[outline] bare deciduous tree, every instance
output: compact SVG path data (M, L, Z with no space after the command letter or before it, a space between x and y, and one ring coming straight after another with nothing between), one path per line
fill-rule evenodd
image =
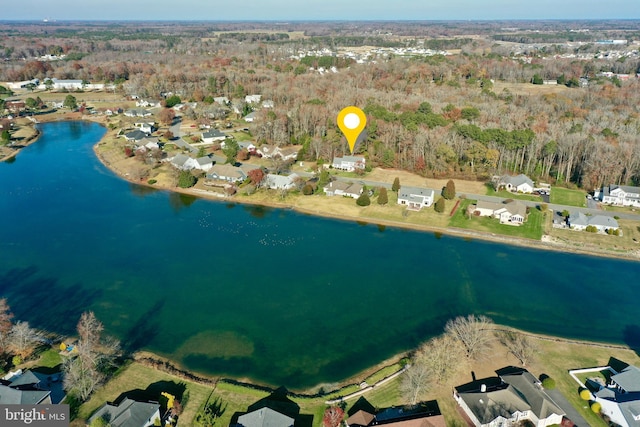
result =
M413 360L411 365L408 366L404 374L400 385L400 389L403 396L411 405L417 404L426 394L433 382L432 373L426 364L420 363L415 360Z
M9 341L9 347L12 352L19 356L24 360L33 353L40 337L40 333L34 329L30 327L28 322L23 321L19 321L12 326L8 339Z
M109 338L103 339L102 332L104 328L93 312L85 312L81 316L77 326L77 330L80 338L76 346L78 353L76 357L66 359L63 368L65 373L64 382L64 389L73 394L83 401L86 401L93 391L104 381L106 373L113 365L114 360L119 351L119 343L115 340Z
M500 333L499 338L502 344L506 346L510 353L516 357L524 367L531 362L538 350L536 343L530 338L524 334L514 331L507 331Z
M431 372L432 379L439 385L445 384L449 380L466 365L466 354L465 349L459 340L458 340L447 334L434 338L426 343L420 348L416 363L420 363L426 365Z
M1 298L0 301L0 354L1 354L7 351L8 343L8 339L12 326L11 320L13 317L8 304L5 298Z
M468 359L480 359L486 354L494 337L493 328L493 322L487 316L481 316L470 315L466 317L460 316L447 322L445 329L446 333L458 340L464 345Z

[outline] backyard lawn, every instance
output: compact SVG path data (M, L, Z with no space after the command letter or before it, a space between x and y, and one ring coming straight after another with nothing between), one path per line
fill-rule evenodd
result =
M457 211L449 222L449 226L482 232L522 238L539 240L542 238L544 217L543 213L536 209L531 208L525 222L519 226L515 226L504 224L500 224L499 220L491 217L480 217L472 216L468 218L464 216L468 206L477 202L470 200L463 200Z
M501 197L507 199L514 199L531 201L542 202L542 200L540 196L529 194L513 193L506 190L502 190L496 191L491 185L487 185L486 195L491 196Z

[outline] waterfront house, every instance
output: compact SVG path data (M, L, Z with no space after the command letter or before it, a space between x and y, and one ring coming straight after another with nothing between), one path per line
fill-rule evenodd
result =
M610 186L604 186L601 191L597 196L604 203L619 206L629 206L640 207L640 187L628 186L608 185Z
M295 188L296 184L296 180L300 178L297 174L293 173L287 176L271 174L267 174L263 182L266 187L271 189L282 190L290 190Z
M344 171L352 172L357 169L364 170L366 163L366 159L362 156L345 156L343 157L336 157L333 159L332 166L335 169L346 170Z
M119 404L115 404L107 402L98 409L87 421L87 425L92 425L96 419L103 418L111 427L146 427L153 426L160 422L160 404L151 402L139 402L125 397Z
M210 168L206 178L212 180L225 181L231 183L238 183L242 182L247 179L247 174L243 168L234 166L229 164L215 164Z
M612 424L624 427L637 427L640 423L640 369L617 359L611 358L608 366L603 366L591 368L577 369L568 372L581 387L590 390L592 400L600 404L601 408L600 413L608 418ZM585 383L578 379L578 375L587 378Z
M365 398L361 397L354 404L347 413L348 417L345 422L348 427L360 427L379 426L383 425L386 427L446 427L446 423L444 418L440 411L437 401L421 402L412 406L396 406L385 408L375 409Z
M124 136L127 141L136 143L142 140L148 136L147 133L144 132L138 129L134 130L126 133Z
M506 203L491 202L479 200L476 205L471 208L474 214L478 216L489 216L500 220L500 224L520 225L526 221L527 209L523 203L516 201L510 201Z
M480 379L454 388L454 398L459 405L476 427L496 427L516 424L526 420L530 422L536 427L544 427L556 424L560 425L564 416L564 412L543 389L539 380L524 368L509 367L496 371L499 376Z
M432 205L434 201L435 191L431 189L422 188L405 186L401 186L398 192L398 197L397 204L406 205L409 210L420 210L424 207L428 207Z
M499 189L503 188L511 192L528 193L532 193L534 189L534 182L530 178L523 174L520 174L516 176L505 175L499 178L496 187Z
M285 147L283 148L279 146L267 145L266 144L259 147L256 151L257 154L264 158L268 159L275 158L279 158L285 161L294 160L297 158L298 152L298 147Z
M357 199L362 193L363 189L363 185L358 183L348 183L340 181L333 181L323 187L324 191L327 196L340 196L349 197Z
M283 386L266 397L249 406L247 412L239 412L234 414L230 425L233 427L280 427L309 426L313 425L313 415L300 414L300 408L296 403L287 397L288 392ZM237 422L233 421L237 418Z
M619 229L619 224L613 217L602 215L596 215L588 216L579 211L575 213L571 213L567 221L571 229L581 231L586 230L587 226L592 226L596 228L598 232L605 232L610 229L615 230Z

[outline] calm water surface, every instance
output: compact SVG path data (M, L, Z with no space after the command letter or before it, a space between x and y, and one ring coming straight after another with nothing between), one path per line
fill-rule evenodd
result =
M441 332L445 322L456 315L485 314L499 323L553 335L614 342L632 342L638 335L638 263L543 251L313 217L286 211L200 200L132 185L115 176L98 162L91 148L106 132L98 124L78 122L42 124L43 137L8 163L0 163L0 295L7 297L16 317L37 326L65 333L72 332L82 311L93 309L109 331L121 338L129 350L145 348L171 358L198 372L251 378L266 383L296 388L339 380Z

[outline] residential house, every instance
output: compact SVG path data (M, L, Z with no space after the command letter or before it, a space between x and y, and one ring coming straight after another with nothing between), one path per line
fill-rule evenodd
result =
M606 384L589 380L589 389L594 390L593 399L601 405L601 413L607 416L613 424L625 427L636 427L640 425L640 369L634 366L625 364L623 361L621 366L616 366L616 369L610 366L597 369L600 370L607 370L611 373L604 376L609 378Z
M284 190L290 190L296 187L296 180L300 178L297 174L293 173L287 176L271 174L267 174L263 181L265 186L271 189Z
M507 190L512 192L527 193L532 193L534 189L534 182L530 178L523 174L515 176L505 175L499 178L497 185L497 189L504 188Z
M210 168L208 173L205 177L211 180L215 180L224 181L232 183L238 183L242 182L246 180L248 175L243 168L234 166L229 164L218 164L216 163Z
M31 405L40 404L52 404L51 397L50 398L51 392L48 390L40 390L24 389L11 387L10 385L0 384L0 405L13 404Z
M18 114L21 112L26 110L26 105L24 101L6 101L4 107L6 109L11 113L14 114Z
M149 150L156 149L160 149L160 146L159 141L157 137L145 137L140 140L133 141L137 147L144 147Z
M580 212L575 213L571 213L567 221L570 228L581 231L585 230L589 226L593 226L600 232L605 232L610 229L615 230L619 229L619 225L615 218L603 215L596 215L588 216Z
M240 149L246 149L249 153L253 155L257 154L257 150L255 145L252 142L248 141L238 141L238 145Z
M153 122L138 122L134 124L134 128L135 127L148 134L150 134L154 132L155 128L155 123Z
M362 396L347 412L348 417L346 421L347 427L366 427L383 425L389 427L446 427L446 423L444 418L440 411L437 401L421 402L411 407L399 406L384 408L377 410Z
M61 402L66 395L63 388L62 377L62 373L58 372L51 374L47 374L30 370L23 371L20 369L14 372L11 372L4 377L2 382L8 382L7 386L13 389L24 391L43 392L49 392L42 403L48 403L57 404ZM36 393L30 397L26 395L21 397L25 399L38 399L46 394ZM0 396L3 394L0 391Z
M336 157L333 159L332 168L337 169L353 172L357 169L365 170L366 159L362 156L345 156L343 157Z
M626 186L610 185L602 187L602 190L598 196L603 203L619 206L629 206L640 207L640 187Z
M275 105L273 100L264 100L261 104L262 108L274 108Z
M57 90L83 90L86 86L90 86L88 83L83 85L83 80L65 80L53 78L51 80L51 85L52 89ZM43 83L38 86L39 89L47 89L47 84Z
M363 190L363 185L358 183L348 183L340 181L331 181L327 186L323 187L324 191L327 196L340 196L349 197L357 199L362 194Z
M216 129L210 129L205 132L203 132L201 136L204 143L211 144L215 142L219 142L223 141L227 138L226 134Z
M255 119L257 114L255 113L257 112L252 112L243 117L246 123L247 122L253 122Z
M153 114L149 111L144 109L143 109L138 108L134 109L125 110L124 115L128 117L148 117L152 115Z
M155 101L150 101L140 99L136 101L136 106L139 107L145 108L150 107L148 108L160 107L161 105L159 102Z
M473 209L474 214L478 216L490 216L499 219L501 224L520 225L526 221L527 211L527 207L522 203L518 201L511 201L507 203L490 202L479 200Z
M280 158L285 161L294 160L296 159L298 154L299 148L295 147L283 147L267 145L261 145L256 151L260 156L267 159L276 158Z
M228 98L226 97L214 97L214 102L227 107L230 102Z
M300 414L300 409L297 404L287 397L288 392L283 386L266 397L249 406L247 412L238 412L233 415L231 421L231 427L301 427L313 425L313 415Z
M96 411L87 421L87 425L92 425L95 420L102 417L111 427L146 427L153 426L161 420L160 411L160 406L158 403L146 402L139 402L125 397L118 405L107 402Z
M172 159L169 160L173 166L177 169L181 170L186 171L194 169L200 169L200 165L198 162L198 160L188 156L185 154L180 153L175 155Z
M136 130L131 131L124 134L125 139L128 141L133 142L135 143L140 141L148 136L147 133L144 132L140 130L136 129Z
M32 79L30 80L21 81L15 82L5 82L5 86L9 89L14 90L21 89L25 89L31 86L32 84L32 87L37 87L40 83L39 79Z
M405 186L401 186L398 192L398 197L397 204L406 205L411 210L420 210L424 207L429 207L434 203L435 191L431 189L422 188Z
M543 389L539 380L524 368L508 367L497 371L498 376L478 380L454 388L454 398L476 427L496 427L512 425L528 420L536 427L543 427L561 424L564 416L564 412Z

